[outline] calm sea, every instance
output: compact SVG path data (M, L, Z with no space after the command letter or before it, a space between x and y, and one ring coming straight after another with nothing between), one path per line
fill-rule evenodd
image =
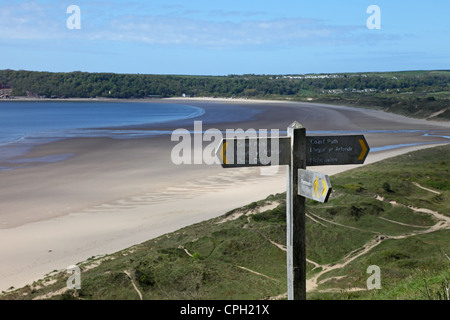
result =
M69 138L80 137L107 137L121 139L148 137L164 134L171 134L173 131L124 129L125 126L156 125L173 121L191 119L201 116L205 113L205 109L193 106L177 104L134 102L63 102L57 101L33 102L1 101L0 106L0 171L12 170L32 165L36 163L62 161L72 156L72 154L57 154L40 158L16 158L25 154L36 145ZM227 105L226 108L216 109L207 117L212 124L223 120L234 121L249 119L259 111L248 109L237 106ZM308 134L350 134L389 133L393 134L414 132L429 136L450 140L449 131L444 132L421 130L364 130L355 132L351 131L309 131ZM419 145L436 142L422 142L371 148L371 152L387 150L401 147ZM283 130L279 134L287 134ZM439 142L449 142L440 140Z
M192 106L176 104L141 103L123 102L0 102L0 161L4 161L26 153L33 145L75 137L107 137L124 138L149 136L167 133L167 132L143 130L121 130L119 127L144 124L155 124L198 117L205 113L204 109ZM54 157L50 159L40 159L44 162L51 162L64 159L58 159ZM0 167L0 171L11 169L6 167Z

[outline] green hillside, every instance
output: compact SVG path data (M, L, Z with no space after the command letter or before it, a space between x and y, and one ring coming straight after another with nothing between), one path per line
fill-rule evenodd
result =
M24 96L35 99L50 98L114 98L118 99L168 97L210 97L243 98L315 102L337 104L379 109L390 112L418 118L429 118L435 120L450 120L450 70L352 73L289 75L256 75L252 74L219 76L159 75L73 72L65 73L38 72L21 70L0 70L0 99L3 92L7 93L9 99Z
M306 238L308 269L308 299L448 299L450 275L450 144L411 153L354 169L331 177L333 191L328 203L323 204L307 200ZM111 255L95 257L79 264L82 276L81 290L66 289L67 272L56 270L43 279L23 288L4 293L0 299L160 299L286 299L286 255L284 246L286 241L285 194L277 194L227 213L223 216L184 228ZM367 268L372 265L379 266L381 274L381 289L367 290Z

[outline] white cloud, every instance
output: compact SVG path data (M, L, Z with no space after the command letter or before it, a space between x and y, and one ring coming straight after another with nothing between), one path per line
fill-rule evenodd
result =
M34 1L28 1L18 4L2 5L0 8L0 38L5 39L12 39L27 40L34 39L39 40L50 39L54 37L54 33L58 26L58 21L56 18L55 7L45 4L38 4ZM62 23L66 23L64 19Z
M337 26L327 25L324 21L316 19L294 18L262 19L263 12L241 12L233 11L221 12L230 16L240 16L240 20L219 20L190 17L175 15L162 15L112 14L100 10L101 3L91 2L86 12L81 5L81 30L72 31L67 29L65 22L68 16L65 11L64 2L58 5L38 4L33 0L16 5L3 6L0 10L0 39L42 40L73 39L92 41L126 42L141 43L162 46L176 46L212 48L257 48L275 46L291 47L354 44L363 41L361 35L365 31L365 26ZM382 36L375 41L381 41L390 40ZM252 15L253 19L245 18ZM261 19L254 19L257 15ZM102 16L97 16L101 12Z
M350 26L341 26L335 27L326 25L321 20L307 19L300 19L249 20L236 22L222 21L216 22L186 18L162 16L124 16L110 22L109 27L98 31L94 37L118 41L142 42L157 45L176 45L208 47L243 47L279 45L288 46L311 45L322 45L328 41L341 42L351 41L355 34L361 31L362 27Z

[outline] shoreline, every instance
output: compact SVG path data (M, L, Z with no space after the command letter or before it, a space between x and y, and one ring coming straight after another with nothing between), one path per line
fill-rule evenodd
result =
M219 165L187 165L177 166L170 162L171 150L175 144L168 135L163 137L132 139L92 138L73 138L34 147L25 157L40 157L49 155L71 153L72 157L60 162L39 164L35 166L0 173L0 196L3 200L0 204L0 242L11 244L0 248L0 257L4 262L0 267L0 291L7 290L10 286L21 287L41 278L53 270L60 270L94 256L116 252L186 226L218 216L238 207L260 200L271 194L286 191L285 168L281 166L277 174L272 176L261 176L259 168L224 169ZM318 129L366 130L383 128L391 130L398 129L450 130L450 126L373 111L331 106L321 108L305 103L283 103L273 101L262 104L258 101L244 105L247 111L256 110L254 117L243 121L220 122L223 109L229 111L228 103L201 100L193 103L206 108L209 113L198 118L205 121L205 130L211 127L226 128L274 128L285 129L296 118L309 128ZM365 135L371 147L378 147L388 144L418 142L449 141L442 138L428 137L416 132L404 132L399 134L383 133L373 133ZM364 165L411 151L430 147L434 145L417 146L369 153ZM314 170L331 175L355 168L361 165L309 167ZM164 128L191 128L194 119L169 124ZM154 129L144 125L143 129Z
M135 103L168 102L180 101L184 103L193 102L201 102L226 103L228 104L233 103L254 105L255 104L287 104L292 103L307 104L319 106L340 107L371 111L382 112L390 115L404 117L408 119L423 121L440 124L450 124L450 121L444 119L420 118L416 118L402 115L395 113L389 113L377 108L372 108L365 106L352 106L345 104L335 104L323 102L315 102L309 98L305 101L299 101L288 99L290 98L277 100L270 99L240 98L214 97L159 97L137 98L106 98L102 97L90 98L39 98L22 96L20 97L12 97L8 99L0 99L0 103L3 102L80 102L116 102L120 103L131 102Z
M256 103L276 103L295 102L297 101L281 100L266 100L258 99L236 98L224 98L202 97L192 97L188 98L184 97L166 97L144 98L74 98L45 98L23 97L12 97L8 99L0 99L0 103L3 102L134 102L138 103L140 102L177 101L183 101L185 102L190 101L197 102L201 101L206 102L219 102Z

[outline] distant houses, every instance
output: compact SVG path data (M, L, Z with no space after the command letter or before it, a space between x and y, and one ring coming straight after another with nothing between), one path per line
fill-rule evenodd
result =
M11 99L11 95L12 89L11 87L5 87L2 85L0 85L0 99Z
M298 75L294 76L290 75L284 76L281 78L288 79L320 79L337 78L341 78L345 77L343 75L331 74L325 74L323 75Z
M326 93L331 94L343 94L344 92L359 93L375 93L379 91L377 89L369 88L358 90L359 89L349 88L345 88L344 90L340 89L321 90L321 93L326 94ZM386 91L389 92L389 90Z

